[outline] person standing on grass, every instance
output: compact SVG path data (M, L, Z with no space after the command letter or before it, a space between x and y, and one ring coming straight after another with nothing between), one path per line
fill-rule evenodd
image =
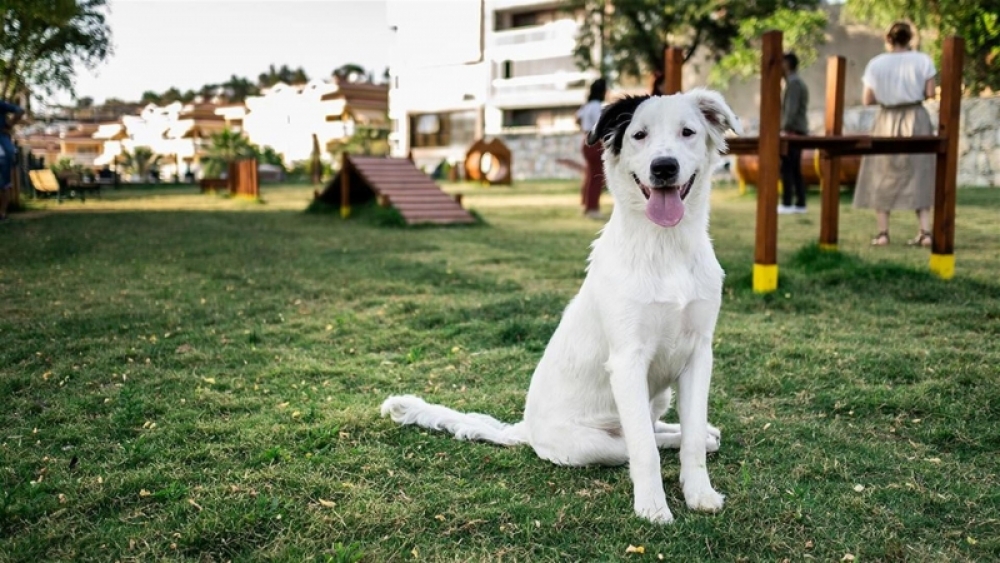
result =
M792 51L783 56L783 67L785 87L782 104L781 119L781 132L783 136L798 136L807 135L809 130L807 112L809 101L809 90L797 72L799 63L798 57ZM781 156L782 203L778 208L778 214L806 213L806 188L801 169L802 148L790 143L786 155Z
M586 165L585 176L581 191L582 201L585 216L595 219L600 219L600 197L604 184L602 153L601 143L587 144L587 136L597 123L600 117L607 90L605 79L597 79L591 85L587 102L577 111L577 121L584 134L582 146L582 151Z
M11 196L13 172L16 161L15 148L12 139L13 128L24 115L24 110L20 107L0 99L0 152L3 152L0 156L0 221L6 220L6 216Z
M883 137L905 137L935 134L929 114L922 102L934 97L936 88L935 79L937 72L931 58L926 54L912 49L913 30L907 22L895 22L886 35L886 52L875 57L867 64L863 77L863 105L880 105L871 135ZM872 246L885 246L889 244L889 218L891 210L916 210L919 230L916 237L906 242L909 246L931 247L930 210L933 203L935 175L935 156L931 154L866 155L861 162L854 199L854 207L875 209L878 233L871 241Z

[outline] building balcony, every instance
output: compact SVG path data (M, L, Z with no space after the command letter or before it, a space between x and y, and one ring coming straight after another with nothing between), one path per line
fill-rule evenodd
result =
M505 79L496 79L492 81L493 92L492 101L495 106L508 108L521 107L535 107L569 105L582 105L585 101L587 89L592 81L599 77L599 73L595 70L585 71L560 71L549 74L528 76Z
M494 61L542 59L572 55L580 25L571 19L565 19L541 25L493 32L488 34L486 44L488 57Z

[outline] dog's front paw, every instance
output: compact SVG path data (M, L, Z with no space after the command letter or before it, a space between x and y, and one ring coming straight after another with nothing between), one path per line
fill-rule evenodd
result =
M708 433L706 441L706 452L713 453L718 451L720 447L721 437Z
M711 486L695 488L684 488L684 495L687 506L693 510L707 512L717 512L722 509L724 502L724 496L715 491Z
M638 516L647 520L655 524L668 524L673 522L674 518L664 499L660 502L641 501L637 500L635 503L635 512Z

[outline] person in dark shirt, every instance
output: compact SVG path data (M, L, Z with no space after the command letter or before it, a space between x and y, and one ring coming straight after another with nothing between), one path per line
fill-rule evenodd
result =
M20 120L24 114L24 110L18 106L0 99L0 152L3 152L0 156L0 220L5 220L9 204L12 185L12 175L16 157L12 137L12 129Z
M809 131L807 113L809 94L807 86L797 73L799 62L798 58L793 52L784 54L783 63L785 87L782 105L781 128L782 135L807 135ZM801 170L802 149L790 144L786 155L782 156L781 175L783 187L782 202L778 209L778 213L806 213L806 188Z

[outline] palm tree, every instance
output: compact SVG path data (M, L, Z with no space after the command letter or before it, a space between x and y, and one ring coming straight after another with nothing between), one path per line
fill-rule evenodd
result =
M162 156L154 153L150 147L142 146L137 146L131 152L125 151L122 153L120 162L125 170L130 172L142 180L147 180L150 170L157 166Z
M229 163L241 158L248 158L256 155L256 150L247 137L226 127L223 131L211 135L209 145L206 152L206 157L202 160L205 164L205 177L219 177L228 167Z

